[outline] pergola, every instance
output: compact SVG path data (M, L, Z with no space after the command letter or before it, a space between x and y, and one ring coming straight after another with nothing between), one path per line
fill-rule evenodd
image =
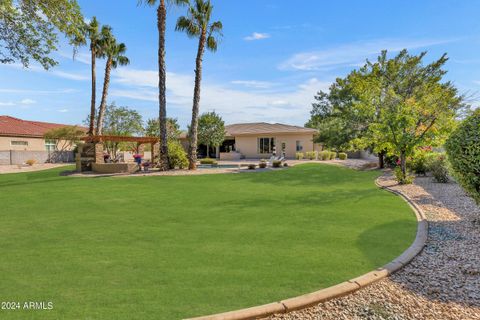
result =
M138 153L143 154L143 144L151 144L152 157L151 155L152 162L159 154L159 143L160 139L156 137L144 137L126 136L104 135L88 135L79 139L85 143L81 146L77 163L77 171L83 171L88 169L86 168L91 168L91 163L100 164L104 164L104 160L103 156L104 150L103 142L123 142L136 143L137 147L136 148Z

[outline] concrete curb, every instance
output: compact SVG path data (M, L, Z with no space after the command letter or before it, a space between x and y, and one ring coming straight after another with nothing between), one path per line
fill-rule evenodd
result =
M378 184L378 178L375 182L376 186L399 196L407 202L415 213L417 220L417 229L416 238L409 248L391 262L377 269L358 277L333 286L310 293L281 301L249 308L228 312L211 315L192 318L185 320L239 320L264 318L271 315L276 314L285 313L315 305L336 298L347 295L382 279L397 271L406 265L417 255L423 250L428 236L428 223L424 213L421 208L414 203L408 196L400 192Z

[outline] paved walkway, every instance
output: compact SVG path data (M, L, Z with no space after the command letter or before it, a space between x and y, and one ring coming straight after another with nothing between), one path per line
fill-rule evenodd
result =
M296 312L272 317L270 319L306 319L357 320L364 319L375 320L386 319L405 320L409 319L436 320L444 319L467 320L480 320L480 207L455 183L442 184L433 182L431 177L417 178L412 185L398 186L389 175L381 180L382 185L387 185L406 194L422 208L429 221L429 236L426 247L411 263L390 277L380 281L351 295Z
M33 166L13 165L0 165L0 174L12 173L27 172L39 171L58 167L72 165L70 164L54 164L46 163L44 164L34 164Z

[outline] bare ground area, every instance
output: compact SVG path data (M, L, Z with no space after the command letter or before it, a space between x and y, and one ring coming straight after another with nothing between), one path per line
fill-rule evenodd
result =
M429 235L425 249L408 265L393 275L370 286L345 297L336 299L313 307L287 314L273 316L269 319L373 319L400 319L456 319L461 320L480 319L480 207L455 183L442 184L433 182L431 177L416 178L413 185L398 186L390 175L381 178L380 183L402 192L407 195L423 209L429 222Z

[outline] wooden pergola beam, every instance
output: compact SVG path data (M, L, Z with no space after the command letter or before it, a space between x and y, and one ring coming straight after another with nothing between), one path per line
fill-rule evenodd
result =
M160 139L155 137L144 137L124 136L120 136L104 135L98 136L92 135L94 136L86 136L81 138L82 141L87 142L97 143L100 142L135 142L138 144L143 144L148 143L153 144L158 143Z

